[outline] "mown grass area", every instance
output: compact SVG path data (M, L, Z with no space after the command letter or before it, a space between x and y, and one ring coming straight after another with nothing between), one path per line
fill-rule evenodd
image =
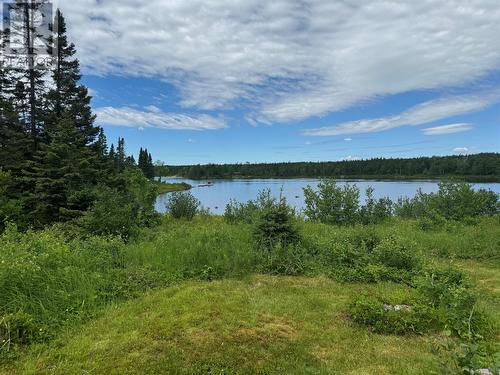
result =
M393 218L376 225L335 226L298 220L296 224L302 237L299 252L283 253L255 249L253 224L227 224L222 217L198 215L192 221L176 220L166 216L158 227L144 230L127 243L115 238L68 239L55 228L23 234L10 229L0 238L0 274L2 314L24 334L23 340L10 343L9 352L0 353L0 373L11 374L49 373L60 374L85 373L180 373L190 374L221 373L308 373L425 374L442 371L440 367L450 353L434 353L434 348L449 341L445 328L402 334L377 334L369 327L352 321L351 304L362 295L373 296L396 303L411 301L415 289L411 282L384 282L387 270L377 264L347 266L338 259L352 256L370 241L398 238L428 267L452 266L467 273L479 297L475 309L488 315L488 332L480 341L493 346L500 341L500 227L498 217L484 217L465 223L449 221L446 225L422 229L421 221ZM401 270L388 273L389 279L396 279ZM364 271L375 273L363 282ZM357 268L357 273L345 273L346 269Z
M360 293L376 290L393 293L402 287L391 284L367 285L343 285L326 278L252 276L237 280L233 279L210 282L186 282L170 288L150 293L129 303L108 308L102 317L81 328L68 332L48 346L34 348L17 366L16 374L75 374L79 373L138 374L234 374L426 374L437 368L438 358L429 352L434 337L376 335L349 321L345 311L350 300Z
M171 192L183 191L188 190L192 188L192 186L186 183L171 183L156 181L154 181L157 191L158 194L170 193Z

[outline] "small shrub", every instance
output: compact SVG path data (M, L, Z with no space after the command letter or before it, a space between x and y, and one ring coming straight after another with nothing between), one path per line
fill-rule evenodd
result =
M206 281L211 281L215 280L220 279L223 275L220 271L213 267L211 266L205 265L201 267L202 268L191 270L187 270L185 274L185 277L189 278L193 278Z
M410 306L404 305L397 308L391 305L387 304L376 298L372 297L363 296L350 305L350 314L354 322L368 326L376 333L396 334L422 333L428 330L428 320L429 322L428 312L420 307Z
M167 210L174 218L178 219L182 218L188 220L192 220L198 211L200 205L200 201L193 196L190 192L174 192L169 195L168 201L166 206Z
M224 216L225 221L231 224L242 223L251 224L256 223L264 211L271 208L277 204L277 200L271 194L270 188L260 191L256 200L251 200L246 203L240 203L233 199L230 200L225 209Z
M404 218L414 219L422 217L427 213L428 209L429 194L424 194L419 187L414 197L411 198L407 197L402 197L398 199L394 206L394 215Z
M471 285L466 278L462 271L452 267L434 268L426 271L423 276L416 280L417 290L420 295L422 300L437 311L441 324L455 335L464 338L470 338L477 335L481 336L487 334L490 329L487 317L477 306L477 295Z
M84 234L92 235L117 236L127 239L136 234L139 227L138 218L138 212L132 201L128 198L126 194L116 190L103 187L100 191L97 198L90 209L77 221L78 225L83 231Z
M479 339L490 332L490 324L488 318L483 312L478 310L477 299L475 292L465 278L461 271L448 267L427 270L417 279L407 308L398 310L391 308L393 301L387 301L372 297L362 297L354 302L350 308L351 315L356 322L369 326L376 332L383 333L394 333L398 334L436 330L441 330L461 339L472 341Z
M446 218L439 213L438 211L434 210L430 210L426 215L418 220L418 225L421 230L426 231L442 229L446 226L447 222Z
M270 250L278 246L286 247L290 245L296 245L301 239L295 223L295 215L294 211L286 202L285 198L281 198L271 206L264 208L254 229L254 238L257 248L262 249Z
M355 233L350 237L350 241L354 246L357 249L366 251L367 253L371 253L374 249L380 242L380 237L372 227L357 227Z
M383 265L400 270L412 271L418 269L421 265L422 261L414 246L405 239L393 236L392 236L381 241L374 249L372 255L375 261Z
M395 206L395 211L396 215L407 218L424 218L437 213L441 216L448 220L456 220L461 221L480 216L490 216L498 214L500 208L499 199L499 195L491 191L482 189L475 191L471 184L451 182L440 182L438 191L435 193L426 194L419 190L414 198L401 198Z
M359 212L360 222L363 224L375 224L380 223L392 216L393 206L393 202L388 198L382 198L377 200L373 198L373 194L374 190L371 186L366 191L366 203L360 208Z
M450 338L444 342L439 342L434 345L433 351L441 357L439 365L440 369L440 374L449 375L455 375L459 374L466 375L481 375L480 369L489 369L491 374L497 374L500 370L500 353L498 348L483 342L479 342L463 341Z
M318 191L315 191L309 186L303 189L305 200L305 208L304 212L308 219L328 224L349 225L358 222L359 197L360 193L356 185L347 184L342 187L338 186L335 181L329 180L323 180L318 185Z

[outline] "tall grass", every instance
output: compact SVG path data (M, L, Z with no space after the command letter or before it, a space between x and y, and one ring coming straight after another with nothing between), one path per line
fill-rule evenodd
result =
M204 271L210 268L215 276L236 276L250 273L254 271L259 261L258 255L253 248L251 230L250 225L242 225L234 226L225 224L218 218L205 218L196 220L192 222L174 220L166 218L161 229L155 229L158 233L153 240L146 242L138 242L128 245L125 254L125 261L128 267L145 267L182 278L202 275Z

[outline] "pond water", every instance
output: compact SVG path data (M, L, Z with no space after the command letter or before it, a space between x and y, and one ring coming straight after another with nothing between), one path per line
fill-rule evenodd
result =
M194 180L173 177L161 179L166 182L185 182L193 186L191 192L201 203L203 207L208 208L212 214L223 214L226 205L231 198L243 203L255 199L260 191L269 188L274 196L279 197L281 189L288 202L298 210L304 209L303 188L309 185L315 188L320 179L305 178L301 179L243 179L221 180ZM407 181L359 180L336 180L339 185L347 183L356 184L360 189L364 200L364 191L371 186L374 190L374 198L388 197L395 202L401 196L413 197L419 188L425 193L437 191L439 182L429 180ZM477 189L481 188L488 189L500 194L500 183L476 183L472 185ZM165 205L168 199L168 193L158 196L155 208L160 212L165 212Z

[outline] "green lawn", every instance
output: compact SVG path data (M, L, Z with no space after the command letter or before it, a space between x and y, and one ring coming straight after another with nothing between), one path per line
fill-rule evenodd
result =
M340 284L326 278L253 276L238 280L233 279L211 282L185 282L180 285L147 294L143 297L124 304L107 308L103 316L83 327L69 331L47 347L34 348L19 364L14 374L155 374L163 373L200 374L258 373L273 374L427 374L436 366L437 360L430 352L433 337L410 336L406 337L373 334L349 321L345 311L350 300L362 292L403 287L392 284L364 285Z

